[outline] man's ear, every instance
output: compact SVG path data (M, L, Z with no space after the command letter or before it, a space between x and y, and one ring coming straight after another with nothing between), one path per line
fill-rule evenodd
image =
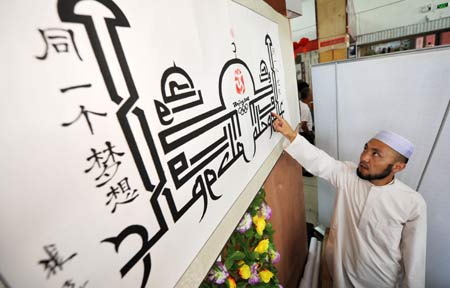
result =
M401 171L406 168L406 163L405 163L398 161L394 163L392 170L395 173L397 173Z

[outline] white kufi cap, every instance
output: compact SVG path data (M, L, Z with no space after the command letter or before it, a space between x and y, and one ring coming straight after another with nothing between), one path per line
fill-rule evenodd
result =
M405 157L409 159L411 156L414 150L414 146L412 142L411 142L405 138L397 134L390 131L383 131L385 130L378 132L373 138L383 142L384 143Z

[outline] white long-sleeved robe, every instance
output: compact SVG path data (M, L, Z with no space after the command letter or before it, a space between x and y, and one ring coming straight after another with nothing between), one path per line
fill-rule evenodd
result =
M356 173L357 166L350 162L343 162L336 160L298 135L295 139L285 150L311 173L328 181L335 187L337 193L326 252L331 274L333 278L334 287L425 287L426 236L426 204L421 195L396 179L384 186L376 186L365 180L359 178Z

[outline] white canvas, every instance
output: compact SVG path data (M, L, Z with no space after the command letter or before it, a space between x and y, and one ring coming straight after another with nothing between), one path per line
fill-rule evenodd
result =
M282 114L289 119L285 105L285 87L277 24L231 1L61 1L25 1L0 4L0 34L7 40L0 43L0 52L3 57L0 73L1 116L0 129L2 133L0 174L5 185L1 190L0 215L0 275L12 287L150 287L173 287L225 214L280 139L272 130L270 111Z

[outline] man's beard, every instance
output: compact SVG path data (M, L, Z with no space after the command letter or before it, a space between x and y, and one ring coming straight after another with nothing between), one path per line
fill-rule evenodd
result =
M357 170L357 176L362 179L370 181L375 180L380 180L385 178L392 173L393 164L389 164L386 168L386 169L381 172L381 173L373 175L371 174L367 175L363 175L360 171L358 166Z

